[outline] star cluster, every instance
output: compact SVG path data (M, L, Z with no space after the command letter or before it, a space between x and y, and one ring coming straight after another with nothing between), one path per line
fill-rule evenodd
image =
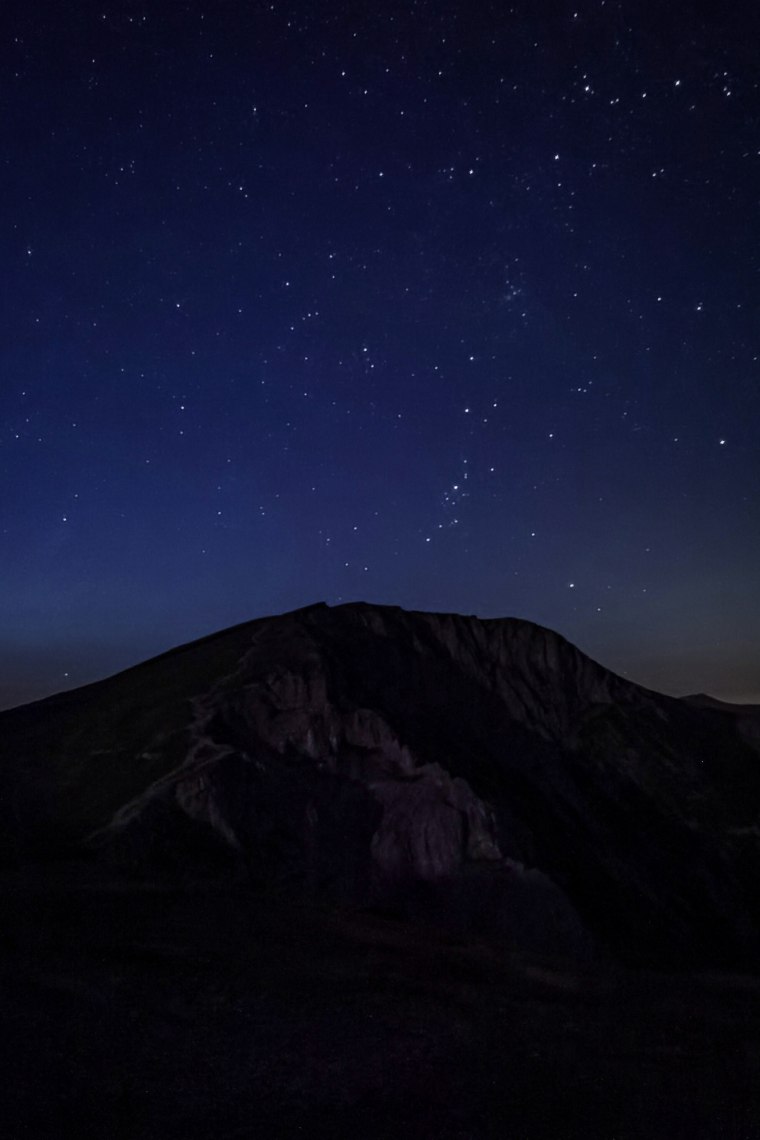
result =
M209 2L58 4L43 0L3 11L3 184L0 420L2 587L0 594L0 701L9 704L82 683L216 628L316 601L370 600L415 608L531 618L560 631L607 665L651 687L760 701L759 348L757 206L760 185L760 98L755 53L760 21L752 6L644 5L618 0L574 4Z

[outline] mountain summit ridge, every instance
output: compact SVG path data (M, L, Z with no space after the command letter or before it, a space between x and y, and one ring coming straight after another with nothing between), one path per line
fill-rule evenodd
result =
M628 961L747 963L760 948L760 908L756 900L760 857L760 756L726 715L649 691L603 668L557 633L523 619L437 614L362 603L320 604L238 625L173 650L105 681L0 714L0 762L5 773L3 816L6 861L18 862L82 848L136 876L189 878L230 875L288 894L326 897L343 904L382 907L537 948L576 953L609 952Z

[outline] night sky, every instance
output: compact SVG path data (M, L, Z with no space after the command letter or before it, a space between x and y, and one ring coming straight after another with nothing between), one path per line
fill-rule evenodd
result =
M528 618L556 629L604 664L654 688L760 702L760 318L760 18L756 4L604 2L243 2L12 2L2 9L0 412L0 704L9 705L84 683L224 626L319 601L365 600L422 609Z

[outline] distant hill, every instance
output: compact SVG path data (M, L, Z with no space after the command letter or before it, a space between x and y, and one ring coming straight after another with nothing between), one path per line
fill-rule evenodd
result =
M734 719L739 734L754 746L760 748L760 704L736 704L723 701L704 694L687 695L681 699L694 707L710 709L721 713Z
M610 954L629 962L741 966L754 963L760 944L760 755L752 735L711 698L672 699L631 684L592 661L558 634L525 621L424 613L358 603L332 608L322 604L241 625L172 651L105 681L0 714L1 858L10 867L83 855L148 882L249 882L285 897L316 897L416 918L538 949L579 955Z
M736 703L723 701L706 694L689 694L680 699L686 702L699 707L712 708L739 716L749 716L760 715L760 704Z

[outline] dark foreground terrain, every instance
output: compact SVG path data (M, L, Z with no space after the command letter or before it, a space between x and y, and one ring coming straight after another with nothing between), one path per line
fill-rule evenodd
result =
M516 955L500 947L367 913L303 906L240 890L185 891L123 885L60 869L6 874L0 883L2 915L2 1003L0 1132L5 1139L67 1136L209 1140L249 1137L572 1137L623 1140L634 1137L760 1137L760 981L738 975L658 973Z
M320 605L224 630L94 685L0 714L0 1051L0 1139L207 1140L268 1137L634 1140L760 1140L760 738L753 709L727 709L702 696L682 702L632 685L591 660L557 634L525 621L420 613L358 603L334 608Z

